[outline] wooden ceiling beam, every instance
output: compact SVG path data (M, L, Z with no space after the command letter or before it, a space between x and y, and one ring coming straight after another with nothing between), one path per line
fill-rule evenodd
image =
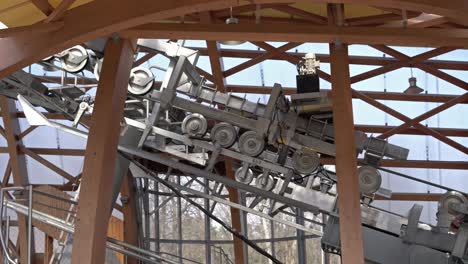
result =
M369 125L355 124L355 129L367 133L378 134L383 133L391 129L396 128L396 126L387 126ZM431 127L429 128L445 136L462 137L468 137L468 129L450 128L441 128ZM409 128L405 130L398 133L401 135L427 135L421 131L414 128Z
M268 52L265 54L240 64L227 70L223 72L223 77L227 77L246 69L264 61L275 55L279 54L288 50L296 47L302 44L303 43L287 43L278 48L277 47L274 51Z
M464 170L468 170L468 162L464 161L448 161L426 160L392 160L386 159L381 161L381 167L396 168L410 168L433 169L447 169ZM321 158L321 164L328 165L335 165L335 158ZM360 159L358 162L363 162L365 161Z
M408 25L409 27L416 28L426 28L435 26L443 24L450 22L448 18L444 17L437 17L435 18L429 19L424 21L416 22Z
M285 13L305 19L314 23L323 25L327 23L327 18L324 17L295 7L293 7L289 5L277 5L279 6L274 6L273 9Z
M414 102L424 102L443 103L453 99L460 95L429 94L419 94L415 95L393 92L385 92L363 91L359 91L363 94L375 100L401 101ZM272 87L255 86L243 85L227 85L228 91L239 93L266 94L270 94L272 90ZM288 95L296 94L296 88L288 87L283 87L283 90L287 96ZM465 101L459 102L462 104L468 104L468 99L463 100ZM330 90L322 89L325 91L329 91ZM359 98L354 96L353 98ZM331 94L328 96L332 96Z
M140 65L146 62L157 55L157 53L153 52L148 52L148 53L144 55L144 56L139 59L135 61L134 60L133 67L141 66Z
M329 43L338 39L344 43L353 44L379 44L409 46L432 46L437 47L454 45L461 48L468 48L468 29L430 29L408 28L404 29L396 28L352 27L297 25L291 26L287 24L239 24L235 25L217 24L181 24L156 23L145 25L122 31L121 34L126 37L155 38L172 38L218 40L275 41L306 42L318 42Z
M406 129L412 126L433 116L441 112L446 110L451 107L459 103L468 99L468 93L465 93L465 94L452 99L451 100L428 111L414 118L395 128L390 129L384 133L378 136L378 138L382 139L386 139L393 135ZM468 149L467 147L467 151L468 153Z
M389 107L367 96L361 92L351 89L354 96L371 105L382 111L395 117L406 123L412 122L412 119ZM468 153L468 148L461 144L447 137L436 131L432 130L425 126L419 123L414 123L413 126L415 128L426 134L438 139L443 142L452 147L464 153Z
M453 76L439 70L430 65L425 64L418 61L418 63L415 63L414 66L435 76L463 89L468 91L468 83L463 80L457 78ZM406 60L410 57L385 45L373 45L372 47L387 54L392 56L397 59ZM434 52L435 50L430 51Z
M374 25L378 25L383 24L387 22L401 19L401 16L396 14L390 13L386 13L388 14L381 14L369 16L362 17L350 18L346 19L346 22L345 22L347 26L357 26Z
M139 0L137 4L133 1L121 0L114 0L112 3L113 7L111 12L105 12L109 7L109 1L94 1L68 11L63 17L65 26L58 30L37 36L25 36L0 39L0 57L4 58L0 61L0 79L5 77L24 67L42 59L43 58L61 51L74 45L80 44L92 39L109 35L127 28L147 23L151 21L158 21L191 13L195 10L216 10L239 5L238 1L230 0L193 0L183 1L179 0L171 1L164 1L155 5L153 0Z
M54 9L52 6L48 1L49 0L30 0L45 16L49 16L54 10Z
M420 63L420 62L449 52L455 50L455 48L447 47L443 47L435 49L420 54L413 57L406 56L403 58L400 57L396 58L401 60L381 67L376 69L371 70L354 76L351 79L351 83L356 83L385 73L407 66L411 66Z
M359 56L350 56L350 63L360 65L371 65L384 66L399 61L397 59L390 57ZM464 61L458 61L438 60L433 59L424 61L421 63L427 64L439 69L458 70L468 71L468 62ZM252 50L230 49L221 49L220 53L222 57L241 58L254 58L266 53L266 51L260 50ZM285 52L289 57L293 57L295 62L296 61L305 56L305 53L297 52ZM324 63L329 63L330 59L328 54L316 54L317 59ZM206 48L192 47L187 47L191 49L199 50L202 56L207 56ZM284 60L283 53L270 58L270 60ZM254 44L261 43L263 42L254 42ZM264 49L266 48L262 47L260 48Z
M41 23L39 23L34 25L28 26L13 27L11 28L0 29L0 38L11 38L25 36L38 35L49 32L56 31L63 27L65 23L61 22L56 22L47 24Z
M288 61L289 62L295 65L300 61L301 57L296 57L292 56L285 51L286 52L277 53L276 56L277 56L282 60ZM275 52L276 48L269 44L265 42L251 42L255 45L265 50L266 52L262 54L265 54L269 52Z
M232 15L237 17L237 15L244 13L256 11L257 9L257 4L246 4L248 5L234 6L232 8ZM225 18L229 17L231 13L230 8L225 9L213 12L213 17L216 18ZM284 4L271 4L265 3L267 4L260 4L260 9L274 8L276 7L286 5Z
M45 20L44 22L48 23L50 22L57 21L61 19L65 13L71 6L76 0L62 0L55 10L52 11Z
M377 195L375 196L375 200L383 200L402 201L420 201L435 202L439 201L442 197L443 193L392 193L391 197L389 198Z
M193 13L194 9L199 12L222 9L239 6L239 0L185 0L163 1L156 6L153 0L139 0L136 5L134 1L114 0L112 12L102 12L109 9L109 1L93 1L89 3L68 11L63 18L65 26L59 30L38 36L30 36L0 39L0 55L3 59L0 63L0 79L5 77L36 61L70 47L98 37L107 36L113 32L118 32L128 28L134 27L154 21L158 21ZM425 31L421 33L410 31L399 36L394 34L386 35L389 31L365 32L358 35L358 40L364 40L362 35L373 35L372 42L388 41L384 44L416 45L435 46L458 43L462 46L467 46L466 36L463 31ZM436 14L450 18L454 22L464 25L468 25L468 7L464 0L435 0L431 1L423 0L375 0L372 4L383 7L412 10ZM350 43L357 40L348 35L353 34L348 28L344 33L339 31L329 32L318 31L313 27L304 32L296 31L293 35L301 42L307 42L317 38L328 42L336 40L337 35ZM290 33L281 28L266 36L282 40L293 41ZM266 41L265 34L269 32L265 26L254 39L247 35L238 33L238 38L251 40ZM369 0L345 0L344 3L369 4ZM279 0L258 0L257 4L276 4ZM193 35L189 39L201 39L205 33L197 36ZM183 32L175 32L180 36L187 34ZM301 0L298 2L310 2L307 0ZM80 20L84 23L76 23ZM219 40L212 36L213 40ZM304 33L309 36L304 37ZM321 33L323 37L318 37ZM325 3L326 1L318 0ZM256 27L252 29L260 29Z

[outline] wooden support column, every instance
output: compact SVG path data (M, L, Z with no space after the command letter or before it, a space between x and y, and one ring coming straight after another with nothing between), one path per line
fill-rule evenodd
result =
M105 248L109 217L111 209L112 189L113 178L116 166L117 156L117 149L120 132L120 124L123 114L124 102L126 98L128 81L133 60L134 43L128 40L122 39L109 39L106 47L104 61L98 87L94 110L91 119L91 127L89 133L86 150L76 224L72 256L72 264L79 264L83 263L92 264L102 264L105 260Z
M18 140L18 136L21 132L19 121L16 116L17 112L15 101L0 95L0 107L3 120L8 153L10 158L9 165L13 174L13 182L15 186L25 186L29 185L29 180L28 175L25 155L20 153L20 149L22 146L22 141ZM27 235L28 231L27 219L25 216L19 215L18 220L19 235L18 240L19 244L16 245L20 252L20 263L27 263L28 254L27 249L28 242ZM34 256L34 247L32 247L31 256ZM33 241L31 245L35 245ZM7 185L7 182L3 184Z
M364 263L363 256L362 230L361 223L360 196L357 169L356 144L354 138L354 128L352 102L349 71L348 50L346 44L330 44L331 66L331 79L333 95L333 113L335 132L336 156L336 171L338 178L338 202L340 222L340 228L342 259L342 264L360 264Z
M227 93L225 79L223 75L224 67L219 51L220 49L218 41L206 41L208 54L210 61L214 83L219 91ZM234 246L235 264L244 264L245 262L244 245L242 240L237 237L234 237ZM241 214L239 209L231 207L230 209L231 215L231 220L232 228L242 233ZM232 164L232 162L229 158L225 157L225 166L226 176L231 179L235 180ZM228 187L229 199L231 202L240 203L239 193L237 189ZM208 12L203 14L202 15L202 22L207 23L214 23L214 15Z
M121 193L121 197L126 199L122 203L122 212L124 216L124 240L125 242L138 247L138 232L136 200L136 196L134 188L134 183L133 176L129 170L127 174L124 178L122 185ZM138 260L131 257L127 257L127 264L137 264Z
M360 194L357 169L357 157L354 130L351 85L349 66L348 48L347 44L336 41L339 43L330 43L329 48L330 52L331 80L333 97L332 101L335 137L336 153L336 171L338 178L337 188L338 196L338 206L340 222L340 231L342 259L342 264L364 264L362 233L360 201ZM344 19L344 6L339 4L328 4L329 22L342 27Z
M53 237L50 236L46 234L45 233L44 250L43 263L45 264L49 264L49 262L51 258L53 255L54 241Z

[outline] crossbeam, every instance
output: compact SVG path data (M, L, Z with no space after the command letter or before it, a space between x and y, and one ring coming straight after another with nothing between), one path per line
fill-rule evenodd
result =
M238 24L234 25L218 24L186 24L154 23L135 27L121 32L123 36L129 37L152 38L169 38L192 39L219 40L275 41L304 42L313 42L330 43L337 39L350 44L385 44L389 45L435 47L450 46L454 45L459 48L468 48L468 29L458 29L408 28L404 29L400 28L351 27L325 26L301 25L296 25L293 27L287 24Z

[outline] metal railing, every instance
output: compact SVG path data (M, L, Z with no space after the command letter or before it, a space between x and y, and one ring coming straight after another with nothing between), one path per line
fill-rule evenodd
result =
M33 190L32 186L28 186L24 187L8 187L0 189L0 241L6 263L15 264L19 263L17 254L8 247L9 221L6 214L8 209L14 211L19 215L25 215L28 219L28 252L31 252L32 234L32 221L35 220L49 225L56 228L69 235L74 233L74 224L66 220L50 215L35 209L33 209ZM163 257L159 254L146 250L109 237L107 239L106 247L111 250L143 261L146 263L159 263L180 264L180 262L176 262ZM21 196L21 201L27 200L28 204L27 206L21 203L12 195L7 200L4 193L12 191L19 192L28 191L29 195L28 197ZM28 264L31 263L32 257L30 253L28 253ZM6 219L6 226L4 226L4 219ZM56 197L60 199L64 198Z
M212 258L214 258L215 262L213 263L222 264L234 264L234 262L230 259L228 254L225 252L223 248L218 246L212 245Z

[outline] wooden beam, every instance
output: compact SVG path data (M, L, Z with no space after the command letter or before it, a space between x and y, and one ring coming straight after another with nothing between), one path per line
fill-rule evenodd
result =
M468 29L430 29L408 28L404 29L396 28L352 27L297 25L292 26L287 24L238 24L234 25L218 24L187 24L153 23L122 31L122 35L128 37L151 38L169 38L192 39L219 40L275 41L304 42L317 42L330 43L337 39L350 44L381 44L407 46L431 46L435 47L448 46L454 46L462 48L468 48Z
M414 67L415 66L422 70L427 72L450 83L463 89L468 91L468 83L462 80L450 75L435 68L433 66L421 63L415 63ZM383 45L374 45L372 47L396 58L402 60L408 60L410 57L387 46Z
M232 14L237 17L240 14L248 12L256 11L257 7L257 4L248 4L246 5L242 5L238 6L232 5ZM222 18L229 17L231 13L230 8L226 8L228 9L218 10L220 11L214 11L213 14L215 18ZM261 4L260 8L263 9L269 8L273 8L278 6L285 5L281 3L279 4Z
M391 13L387 13L385 14L381 14L369 16L350 18L346 19L345 22L347 26L357 26L372 25L376 25L383 24L388 21L397 20L401 19L401 15L399 15Z
M442 196L444 194L440 193L392 193L391 197L389 198L376 195L375 200L383 200L402 201L421 201L434 202L438 202Z
M417 102L428 102L443 103L453 99L460 95L431 94L414 94L416 95L409 94L390 92L388 92L358 91L361 93L373 99L378 100L398 101ZM272 90L272 87L265 86L235 85L227 85L227 90L231 92L243 93L262 94L270 94ZM287 95L297 94L295 93L297 92L296 88L290 87L283 87L283 92ZM468 99L465 99L458 103L462 104L468 104ZM323 91L328 91L328 96L331 97L333 96L330 90L323 89ZM352 98L358 98L355 94Z
M224 76L223 77L224 65L222 59L219 54L219 50L220 46L218 42L214 41L206 41L214 83L219 91L226 92L226 82ZM242 240L237 237L234 237L234 246L235 264L244 264L245 257L244 254L244 244ZM242 226L241 222L242 216L239 209L231 207L230 209L231 215L231 222L232 226L236 231L241 232L242 230ZM225 158L225 166L226 176L231 179L235 180L233 168L231 160ZM240 203L239 194L237 188L228 188L229 200L235 203ZM201 20L207 23L213 22L214 18L214 14L207 12L201 14Z
M273 56L277 56L282 60L284 60L289 62L292 64L296 65L300 61L302 57L296 57L292 56L287 52L286 51L277 53L278 52L274 52L278 49L265 42L251 42L255 45L267 51L260 55L259 56L268 54L269 53Z
M234 242L235 264L244 264L245 259L243 241L235 236L234 238ZM240 209L232 208L231 206L231 219L232 227L238 232L242 232L242 226L241 222L242 217ZM238 189L230 187L226 187L228 191L229 201L240 204L240 199ZM234 170L232 164L232 160L229 158L225 158L225 163L226 177L230 178L231 180L235 180Z
M65 13L76 0L62 0L58 6L52 11L44 21L45 23L49 23L55 21L57 21L61 19Z
M253 66L274 56L301 45L303 43L287 43L277 48L273 51L268 52L265 54L240 64L225 71L223 74L224 77L228 77L234 74Z
M26 66L65 49L92 39L108 35L112 32L118 32L128 28L137 26L174 17L178 17L198 11L199 12L222 9L239 6L242 2L233 0L186 0L165 1L154 5L154 0L139 0L137 6L133 1L121 0L113 0L113 12L105 12L104 16L102 10L107 10L109 6L108 1L92 1L79 7L68 11L63 18L65 26L56 32L43 34L39 37L28 36L15 38L0 39L0 79L8 76ZM454 0L450 1L436 0L431 1L423 0L374 0L372 4L388 8L398 8L436 14L450 18L456 23L468 25L468 7L464 0ZM401 42L408 46L414 41L421 45L447 45L447 43L457 43L464 44L463 31L430 31L426 34L418 33L412 37L414 31L407 31L400 37L395 37L395 42ZM382 31L376 31L374 38L381 38L389 44L396 34L391 34L391 38L386 38ZM346 3L363 4L369 4L369 0L345 0ZM286 36L281 37L275 32L274 37L283 41L296 41ZM263 25L262 30L255 34L264 36L268 26ZM276 2L272 0L264 0L257 2L263 5ZM315 32L315 28L306 28L305 34ZM195 32L194 38L201 39L207 39ZM243 35L241 39L254 40L247 35ZM325 35L332 35L332 41L336 39L336 35L332 32ZM297 42L309 42L310 36ZM257 41L265 41L269 38L257 37ZM248 25L253 26L252 30L261 29L254 25ZM309 3L309 0L299 0L299 2ZM20 44L23 49L16 49ZM237 25L229 25L234 29ZM374 31L366 33L370 36ZM161 34L156 38L164 38ZM280 28L277 32L285 31ZM319 2L327 2L324 0L319 0ZM401 33L400 29L395 33ZM351 34L350 30L345 33ZM76 21L83 21L77 24Z
M18 8L26 5L28 5L32 2L29 0L25 0L21 2L20 2L8 7L1 9L0 10L0 14L2 14Z
M395 128L390 129L384 133L378 136L378 138L383 139L387 139L387 138L408 128L415 124L427 119L457 104L461 101L465 101L468 97L468 93L465 93L465 94L457 97L441 105L434 108L429 111L414 118ZM468 153L468 149L467 147L467 151Z
M112 189L108 187L112 185L117 157L117 148L120 132L120 125L123 115L124 104L127 93L127 87L133 60L134 44L124 39L110 39L107 43L94 109L91 121L91 126L87 143L78 209L72 255L72 264L78 264L82 263L97 264L104 263L105 257L106 232L111 211Z
M53 171L59 175L70 181L74 181L74 177L62 169L58 167L51 162L42 157L33 151L25 147L21 147L21 152L27 155L46 167Z
M194 9L199 11L208 10L215 10L239 5L238 1L204 0L195 0L183 1L179 0L162 2L155 5L153 0L139 0L137 6L133 1L121 0L115 0L111 2L113 6L112 12L106 12L103 16L103 10L108 10L109 6L109 1L92 1L79 7L68 11L63 20L65 26L58 30L37 36L22 36L11 38L6 38L0 39L0 57L4 58L0 61L0 79L4 78L21 69L43 58L64 50L70 47L98 37L107 36L113 32L117 32L129 27L137 26L152 21L158 21L173 17L181 16L193 12ZM18 50L18 46L23 47Z
M64 22L55 22L53 23L46 24L40 23L29 26L23 26L1 29L0 30L0 38L12 38L16 37L36 35L50 32L58 30L64 26Z
M153 52L149 52L143 56L139 59L137 60L133 63L133 67L135 67L139 66L144 63L146 62L157 55L158 54Z
M214 41L206 41L207 49L208 54L210 62L212 74L214 83L219 91L226 92L225 84L225 80L223 75L224 69L224 65L219 53L220 46L218 42ZM202 21L206 23L213 23L214 19L214 14L208 12L200 14Z
M351 88L353 95L371 105L405 122L410 122L411 119L397 111L357 91ZM467 148L461 144L433 130L432 130L425 126L418 123L412 125L417 129L421 130L423 132L436 138L450 146L462 152L466 153Z
M43 262L44 264L48 264L54 253L54 241L53 237L49 236L50 235L45 234L44 239L44 251Z
M0 95L0 103L1 113L5 130L9 160L9 165L13 174L13 183L17 186L26 186L29 184L29 180L25 155L21 154L19 150L22 146L22 140L17 140L17 136L21 133L19 121L15 116L17 111L15 101ZM27 233L28 228L26 216L18 215L18 222L19 234L18 239L20 252L19 259L21 263L27 263L28 253L28 238ZM34 255L34 247L32 247L31 255Z
M449 52L455 50L455 48L447 47L442 47L432 50L428 51L413 57L407 57L399 61L365 72L351 77L351 83L355 83L389 72L406 66L410 66L421 62L422 61L429 59L433 57L441 55ZM372 47L378 47L377 45Z
M5 169L1 184L1 187L3 187L7 186L11 176L12 170L10 165L10 161L8 159L7 164L7 165Z
M27 148L31 151L38 155L52 155L71 156L84 156L85 152L85 150L81 149L61 149L43 148Z
M448 161L428 160L430 161L424 160L382 160L381 165L382 167L397 168L413 168L436 169L445 169L464 170L468 170L468 162L464 161ZM337 161L333 158L321 158L321 163L327 165L335 165ZM365 160L358 160L358 162L362 162Z
M363 65L369 65L384 66L398 61L400 60L390 57L361 56L349 56L350 64ZM459 70L468 71L468 62L464 61L457 61L439 60L431 59L420 62L434 67L440 69ZM261 50L222 49L221 48L220 53L221 57L242 58L255 58L268 52ZM270 58L270 60L285 60L283 55L286 54L290 57L293 57L297 61L304 57L306 53L296 52L285 52L285 53L276 55ZM329 63L330 59L328 54L316 54L317 59L322 63ZM207 48L189 47L188 48L200 51L200 55L207 56ZM256 45L262 43L266 42L252 42ZM268 50L263 47L259 46L263 49Z
M21 134L18 135L18 138L21 139L22 139L36 129L39 126L29 126L26 130L22 131Z
M129 244L136 246L138 246L138 235L137 206L134 182L133 176L129 170L128 173L124 177L121 189L121 197L126 199L122 203L122 211L124 218L124 229L123 231L124 241ZM137 264L138 260L129 256L127 259L127 264Z
M327 24L327 20L325 17L312 13L306 11L289 5L277 5L279 6L274 6L273 9L292 15L297 16L312 22L316 24L320 24L323 25Z
M357 165L356 144L354 138L354 128L352 98L350 87L351 85L349 67L348 48L347 44L341 42L329 44L330 55L331 79L333 99L332 103L335 135L334 139L336 147L336 172L338 179L337 183L338 205L340 224L341 258L343 264L360 264L364 263L362 230L361 219L360 198L359 183L357 169ZM344 9L342 4L327 4L329 20L329 24L339 24L343 22L344 18Z
M54 9L52 6L48 1L49 0L30 0L45 16L49 16L54 10Z
M354 129L364 132L368 133L377 134L384 133L390 129L396 128L398 126L390 126L370 125L356 124ZM450 128L445 128L427 127L430 129L436 131L441 134L445 136L458 137L468 137L468 129ZM411 135L427 135L419 130L414 128L409 128L405 130L398 133L400 134Z

